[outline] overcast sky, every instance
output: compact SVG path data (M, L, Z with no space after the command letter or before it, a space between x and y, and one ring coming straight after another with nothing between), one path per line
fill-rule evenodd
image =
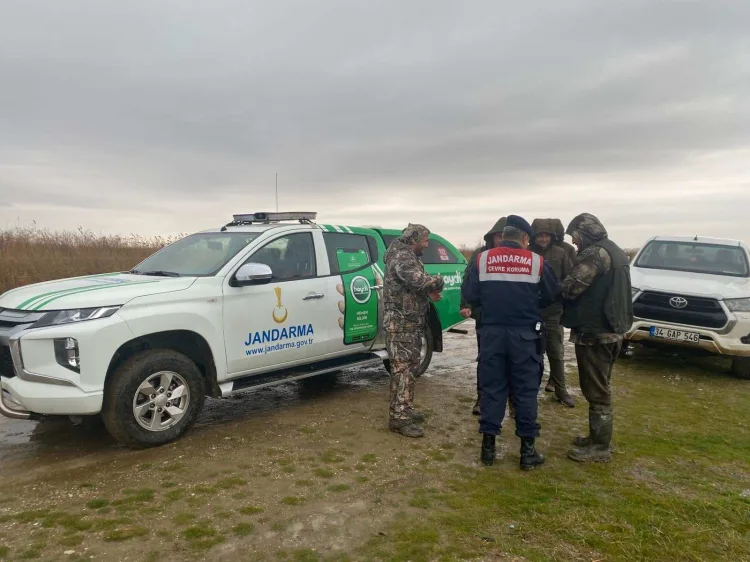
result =
M501 214L516 213L527 217L559 217L566 223L581 211L599 215L618 244L634 247L654 233L696 233L750 240L750 2L743 0L673 1L546 0L542 2L469 1L235 1L187 2L176 0L0 0L0 227L36 224L54 229L83 227L99 232L170 234L219 226L239 212L275 209L274 174L279 173L280 210L317 210L320 222L403 226L409 221L423 223L458 244L476 242Z

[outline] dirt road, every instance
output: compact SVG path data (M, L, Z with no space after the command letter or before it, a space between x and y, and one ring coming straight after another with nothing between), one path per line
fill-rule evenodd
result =
M269 388L227 400L209 400L196 426L181 441L156 449L133 451L117 446L101 428L76 428L66 419L31 422L0 420L0 559L83 560L320 560L372 559L359 550L388 539L394 520L418 516L421 498L413 492L442 486L457 471L478 471L479 438L476 419L470 414L475 394L476 345L472 326L469 335L448 334L444 353L436 354L429 370L417 383L417 406L428 414L424 439L410 440L387 431L388 375L383 368L343 372L336 376ZM548 427L572 436L584 428L586 407L573 376L569 383L579 407L566 409L540 391L541 450L549 446ZM499 470L517 471L518 447L511 421L501 443L504 457ZM566 350L569 371L576 372L570 345Z

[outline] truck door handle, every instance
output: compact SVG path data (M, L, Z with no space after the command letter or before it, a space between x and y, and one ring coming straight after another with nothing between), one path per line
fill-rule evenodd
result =
M322 293L309 293L307 296L303 297L303 300L308 300L324 298L325 295Z

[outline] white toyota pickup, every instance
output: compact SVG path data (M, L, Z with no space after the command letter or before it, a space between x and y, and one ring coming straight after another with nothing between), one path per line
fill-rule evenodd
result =
M634 322L626 337L626 342L655 343L699 348L708 352L732 357L732 371L738 377L750 379L750 252L742 241L694 236L657 236L648 240L631 262Z

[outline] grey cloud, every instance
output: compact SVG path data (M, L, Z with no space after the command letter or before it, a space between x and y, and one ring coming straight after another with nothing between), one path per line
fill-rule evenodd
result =
M63 3L6 1L0 11L0 195L17 209L37 203L73 205L99 213L108 206L119 210L111 225L130 225L123 216L147 205L150 216L166 216L177 197L189 224L165 218L162 225L181 230L202 226L200 211L218 200L230 205L272 204L273 173L280 172L283 201L316 206L325 215L340 217L354 188L375 194L384 202L405 200L416 213L424 196L439 202L459 192L466 207L483 209L486 215L456 216L461 207L432 205L423 213L465 243L482 236L476 220L489 221L507 204L572 216L583 201L567 201L559 186L591 185L589 197L605 209L614 200L613 224L631 235L632 225L656 221L658 213L669 208L676 227L695 220L696 209L729 212L723 231L741 234L739 206L750 203L750 194L734 194L732 199L712 198L711 191L748 177L727 178L726 168L708 169L699 158L715 157L726 163L750 148L750 35L750 3L733 1L613 2L582 1L437 3L424 1L388 5L351 1L250 3L226 0L196 6L175 1L87 2L72 0ZM619 190L643 186L644 179L674 193L681 205L676 209L618 200ZM703 196L680 198L688 170L705 175ZM408 221L404 212L378 211L375 204L366 221ZM12 181L2 177L13 164Z

